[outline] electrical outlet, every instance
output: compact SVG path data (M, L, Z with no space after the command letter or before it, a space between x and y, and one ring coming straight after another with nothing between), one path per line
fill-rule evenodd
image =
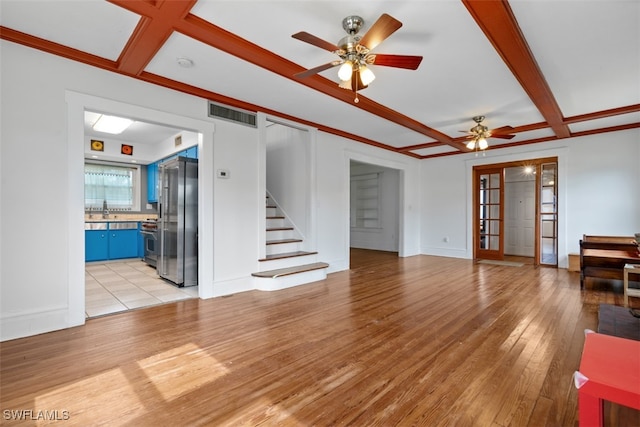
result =
M217 172L217 177L220 178L227 179L230 177L230 173L229 170L223 169L218 169Z

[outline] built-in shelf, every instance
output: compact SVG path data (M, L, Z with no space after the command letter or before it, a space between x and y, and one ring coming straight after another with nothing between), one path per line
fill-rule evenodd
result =
M351 175L351 219L350 224L352 228L379 228L380 224L379 218L380 204L379 183L380 173L367 173L369 174Z

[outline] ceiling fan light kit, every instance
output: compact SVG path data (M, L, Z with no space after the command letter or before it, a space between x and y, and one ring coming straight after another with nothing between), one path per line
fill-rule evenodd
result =
M357 91L364 89L376 78L369 65L377 65L416 70L422 60L422 56L374 54L369 52L402 26L401 22L387 14L383 14L362 37L357 34L366 22L362 17L355 15L345 17L342 22L343 29L347 32L347 36L343 37L336 46L306 32L295 33L292 37L329 51L339 56L341 60L332 62L295 74L299 78L305 78L331 68L339 66L338 76L340 80L339 87L356 92L354 102L358 102Z
M374 80L375 80L375 76L373 72L363 64L360 64L359 69L359 73L361 78L364 85L367 86Z
M351 80L350 79L353 71L353 64L349 61L345 61L341 66L338 72L338 76L342 82Z

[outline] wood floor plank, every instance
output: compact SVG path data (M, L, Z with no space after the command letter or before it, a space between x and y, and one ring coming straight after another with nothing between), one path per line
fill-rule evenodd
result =
M619 290L599 281L581 292L578 274L555 268L537 268L527 263L520 267L479 264L469 260L426 256L399 258L396 253L352 250L351 270L329 274L327 280L276 292L253 291L211 300L187 300L89 320L85 326L1 343L0 348L0 409L23 415L28 411L66 411L69 417L63 425L131 425L292 426L333 425L376 426L405 425L428 426L563 426L577 423L577 394L570 377L579 366L585 328L596 329L598 303L623 303ZM639 412L615 407L608 411L608 422L637 422ZM35 425L34 420L3 420L3 425Z

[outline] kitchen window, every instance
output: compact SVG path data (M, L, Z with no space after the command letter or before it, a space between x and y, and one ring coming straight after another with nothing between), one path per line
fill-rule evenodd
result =
M139 210L139 201L137 200L139 171L137 167L92 163L85 163L85 210L89 211L94 210L102 211L106 201L106 206L109 211L124 211Z

